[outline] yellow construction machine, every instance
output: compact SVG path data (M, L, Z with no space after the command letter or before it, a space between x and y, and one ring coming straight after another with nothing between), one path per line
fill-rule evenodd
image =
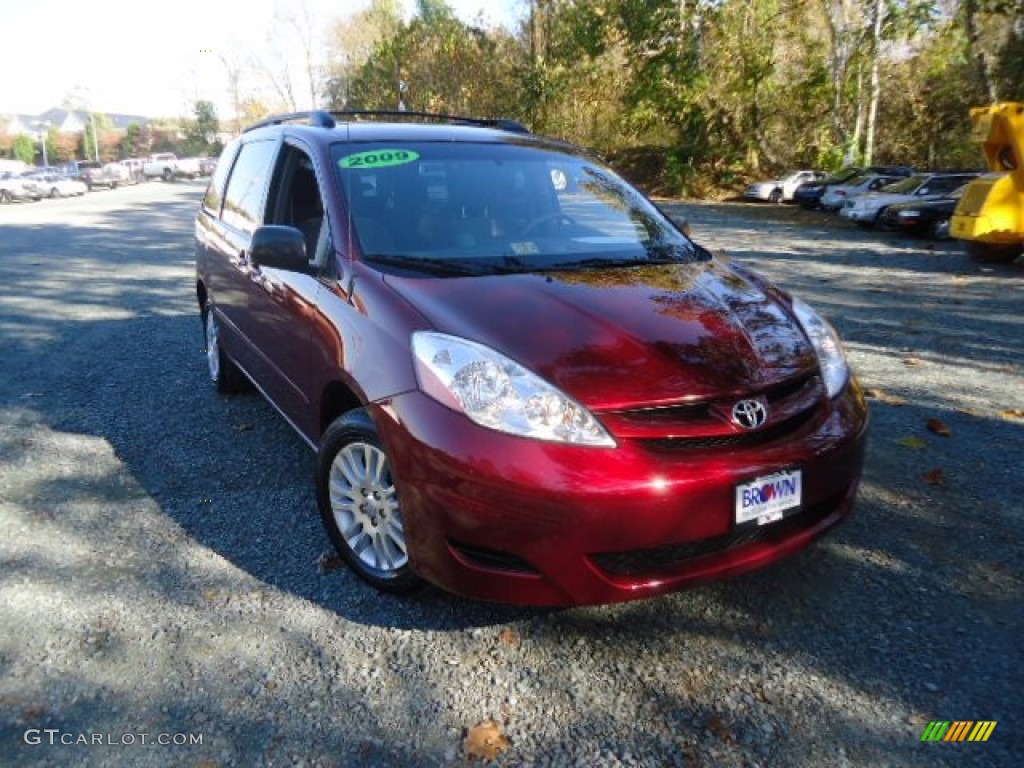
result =
M965 241L970 254L978 260L1010 262L1024 252L1024 103L1010 102L971 110L973 137L982 143L990 172L969 183L955 210L950 229L951 236Z

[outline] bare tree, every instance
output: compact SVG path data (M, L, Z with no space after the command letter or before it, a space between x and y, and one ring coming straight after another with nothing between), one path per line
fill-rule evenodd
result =
M875 0L872 24L872 37L870 87L870 99L867 119L865 143L864 162L868 165L872 164L877 123L877 115L881 89L880 70L882 30L885 11L884 6L884 0Z

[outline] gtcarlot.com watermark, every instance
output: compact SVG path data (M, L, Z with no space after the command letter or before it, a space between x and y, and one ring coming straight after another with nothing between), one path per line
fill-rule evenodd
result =
M37 729L26 729L22 738L27 745L104 746L133 746L137 745L180 746L203 745L203 733L163 733L131 732L119 733L72 732L53 728Z

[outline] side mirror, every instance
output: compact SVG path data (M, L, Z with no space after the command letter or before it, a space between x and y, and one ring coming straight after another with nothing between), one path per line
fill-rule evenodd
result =
M309 272L309 266L304 235L297 229L289 226L269 225L260 227L253 233L250 245L250 261L254 266L267 267L297 272Z

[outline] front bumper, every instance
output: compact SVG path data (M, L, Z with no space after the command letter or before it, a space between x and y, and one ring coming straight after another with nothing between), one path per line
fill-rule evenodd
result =
M618 439L618 448L583 448L507 436L480 427L416 391L370 408L391 457L402 506L411 563L417 574L451 592L474 598L521 604L558 605L611 603L666 594L689 584L757 569L803 548L843 520L852 510L865 452L867 415L860 389L853 383L822 414L783 439L748 449L657 450L628 439ZM752 528L734 525L735 486L780 470L794 468L803 470L803 507L778 523Z
M840 215L845 218L858 222L873 222L877 214L877 210L873 209L858 208L852 207L845 207L840 210Z

